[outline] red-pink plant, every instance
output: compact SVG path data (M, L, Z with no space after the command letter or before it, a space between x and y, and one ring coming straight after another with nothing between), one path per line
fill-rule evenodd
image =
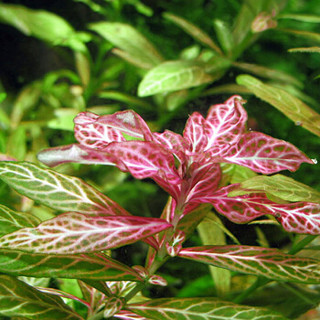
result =
M175 319L195 320L202 319L269 319L286 320L279 312L262 308L239 305L211 297L191 298L131 299L147 285L167 286L166 279L154 273L170 258L175 256L200 262L242 273L253 274L260 277L254 287L268 283L266 279L312 284L320 282L319 260L297 257L272 248L238 245L211 245L186 248L184 243L203 219L208 215L211 207L235 223L245 223L266 214L278 220L286 231L316 235L320 234L320 194L308 187L282 175L264 176L255 173L272 174L282 170L296 171L302 162L314 163L291 144L271 137L259 132L246 131L247 114L242 106L244 102L240 96L233 96L224 103L212 106L209 110L206 118L196 112L189 117L182 135L167 130L162 133L152 132L142 118L132 110L101 116L88 112L80 113L75 119L75 136L79 143L42 151L38 156L41 161L51 166L66 162L113 165L125 172L130 172L136 179L151 178L171 196L159 218L133 216L118 204L83 181L27 162L0 161L0 178L24 195L63 213L49 220L42 222L32 215L19 213L0 205L0 217L10 231L2 233L0 239L0 296L10 291L6 316L17 315L10 310L18 310L20 316L28 308L28 317L51 319L53 309L57 317L68 319L84 319L55 296L73 298L88 308L87 320L107 318L150 320ZM83 300L54 289L32 288L12 276L19 275L41 277L78 278L84 296ZM141 240L149 245L145 266L129 267L105 254L105 250L131 244ZM230 167L234 170L246 170L251 173L236 184L227 178ZM291 251L296 252L303 247L298 243Z
M292 232L320 234L319 206L312 203L304 202L285 204L279 204L269 200L263 193L256 193L234 197L228 197L229 192L237 188L237 184L221 187L221 163L231 163L247 167L258 173L271 174L283 170L296 171L302 162L314 163L290 143L270 137L262 133L246 130L247 114L242 105L245 101L239 96L233 96L224 103L212 106L209 110L206 118L196 111L189 117L182 136L168 130L162 133L153 133L142 118L132 110L120 112L110 115L100 116L87 112L80 113L75 119L75 136L79 143L43 151L39 154L39 159L50 166L65 162L114 165L124 172L130 172L136 179L151 178L174 198L168 220L175 227L179 220L202 203L211 203L217 211L237 223L244 223L266 214L272 215L281 222L285 230ZM128 136L136 140L126 141Z

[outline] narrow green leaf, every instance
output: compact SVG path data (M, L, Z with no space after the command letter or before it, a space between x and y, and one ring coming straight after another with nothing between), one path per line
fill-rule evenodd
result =
M27 284L10 276L4 275L0 275L0 314L8 317L17 316L26 317L27 319L42 320L52 320L53 314L55 319L76 320L83 319L82 317L70 309L59 297L40 292Z
M47 277L94 280L110 280L118 281L122 280L129 281L141 281L140 277L135 270L113 259L102 254L77 254L73 255L69 254L61 255L35 254L25 253L21 251L0 249L0 272L14 276L28 276L38 278Z
M240 183L239 189L231 192L229 195L230 197L242 194L246 194L252 192L264 192L272 195L287 201L297 202L300 201L320 203L320 192L302 183L298 182L293 179L286 176L279 174L271 176L265 176L259 175L244 181Z
M298 257L283 253L276 249L249 246L235 245L229 246L206 246L189 248L181 250L178 256L189 259L227 269L243 273L252 274L265 277L270 279L282 281L289 281L308 284L319 283L320 279L320 261L315 259Z
M19 127L12 131L9 137L7 145L7 154L18 160L24 160L26 153L27 149L26 144L27 141L26 132L25 128L23 126L19 126Z
M131 304L127 305L126 308L135 313L148 319L157 320L161 320L165 319L170 320L218 320L253 320L286 320L286 318L277 312L266 309L239 305L229 302L219 300L215 298L165 298L161 299L154 299L143 303Z
M0 204L0 236L1 236L5 234L10 233L22 228L29 227L33 227L37 226L40 222L40 220L34 216L30 214L23 212L17 212L10 209Z
M298 52L315 53L320 53L320 47L303 47L299 48L294 48L287 50L290 52Z
M234 39L229 27L225 21L219 19L215 19L213 22L216 33L220 44L224 51L224 52L228 54L232 49L234 44Z
M281 14L276 18L283 19L290 19L305 22L316 23L320 23L320 16L318 15L300 14Z
M145 65L146 68L151 68L155 66L160 63L163 59L159 52L156 49L141 33L131 26L126 24L114 22L97 22L89 25L89 29L94 31L130 56L135 60L142 61Z
M59 45L71 47L73 49L79 51L86 51L86 47L81 40L81 36L78 36L70 24L65 20L59 16L47 11L39 10L33 10L22 6L10 4L4 4L0 3L0 21L16 28L23 33L29 36L33 36L41 40L46 41L53 45Z
M280 31L295 35L296 36L310 40L315 42L320 43L320 33L313 32L301 30L289 29L279 29Z
M192 60L178 60L176 61L168 61L161 64L152 69L148 72L140 83L138 89L138 95L141 97L148 96L160 93L175 91L192 87L211 82L215 79L214 76L208 73L206 64Z
M237 77L237 83L246 87L253 92L256 96L265 101L269 103L283 113L289 118L294 121L296 125L299 125L319 136L320 136L320 115L299 99L293 96L287 92L281 89L276 88L269 85L265 84L259 80L251 76L247 75L241 75Z
M186 20L180 17L170 13L167 12L163 14L164 18L174 23L184 30L184 31L190 35L196 40L206 45L215 51L220 54L222 54L221 49L215 43L210 36L198 27Z
M259 65L241 62L234 62L233 65L234 66L239 69L256 75L274 80L278 80L286 83L290 83L298 87L303 87L303 83L298 80L294 77L282 71L269 68Z
M16 162L0 161L0 178L21 194L52 208L63 211L76 211L80 213L93 214L102 213L106 215L129 215L126 211L110 199L80 179L58 173L50 169L45 169L28 162Z
M204 220L198 225L197 229L199 233L203 245L226 245L226 239L225 234L218 224L223 225L220 219L211 211ZM231 279L231 274L229 270L215 267L213 266L209 266L210 273L214 281L215 287L217 291L218 296L222 297L228 293L230 289Z

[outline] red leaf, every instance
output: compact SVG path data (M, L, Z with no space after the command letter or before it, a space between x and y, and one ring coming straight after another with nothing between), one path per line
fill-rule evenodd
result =
M245 123L247 120L247 114L242 105L245 101L239 96L233 96L227 100L224 104L213 105L209 110L205 123L205 127L204 130L207 137L207 144L205 150L207 150L215 146L219 145L220 147L227 146L233 144L239 140L240 135L244 132L245 128Z
M238 185L231 185L221 189L211 196L211 198L204 199L212 204L218 212L226 216L230 220L236 223L246 223L266 214L269 214L278 219L278 220L286 231L291 232L313 234L315 235L320 234L320 204L304 202L300 202L285 204L279 204L271 201L262 193L255 193L233 197L228 197L228 193L232 191Z
M224 158L228 162L234 163L248 167L254 171L265 174L269 174L284 170L296 171L302 162L313 163L313 162L294 146L291 144L282 140L276 139L259 132L250 132L242 135L242 136L238 144L232 147Z

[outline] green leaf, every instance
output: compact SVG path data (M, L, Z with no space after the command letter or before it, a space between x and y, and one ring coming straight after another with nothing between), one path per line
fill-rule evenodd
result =
M1 103L6 99L7 95L5 92L0 92L0 103Z
M279 174L271 176L265 176L259 175L244 181L240 185L238 189L231 192L229 196L233 196L245 194L249 193L264 192L272 195L287 201L295 202L302 201L309 202L320 203L320 192L302 183L298 182L293 179L286 176Z
M320 47L303 47L299 48L294 48L287 50L290 52L299 52L316 53L320 53Z
M303 14L281 14L276 18L283 19L290 19L305 22L316 23L320 23L320 16L315 15Z
M59 16L47 11L39 10L33 10L22 6L9 4L4 4L0 3L0 21L16 28L26 35L35 37L41 40L48 42L53 45L67 46L75 50L82 51L86 51L86 48L79 34L79 37L70 24L65 20Z
M141 97L153 95L159 93L170 92L197 86L211 82L216 78L207 72L207 64L198 61L190 60L177 60L175 61L168 61L161 64L152 69L148 72L140 83L138 89L138 95Z
M313 32L301 30L287 29L279 29L280 31L295 35L296 36L319 43L320 43L320 33Z
M281 89L276 88L269 85L265 84L259 80L251 76L247 75L241 75L237 77L237 83L246 87L253 92L256 96L265 101L269 103L283 113L290 119L296 123L296 125L300 125L306 129L319 136L320 136L320 115L299 99L293 96L287 92Z
M0 272L14 276L28 276L37 278L48 277L91 280L118 281L122 280L129 281L141 281L140 277L135 270L113 259L102 254L78 254L52 255L35 253L33 254L21 252L22 251L0 249Z
M234 39L229 27L225 21L219 19L215 19L213 22L214 27L220 44L224 51L224 52L228 54L232 49L234 44Z
M20 126L11 132L11 133L8 140L7 147L7 154L18 160L24 160L26 153L27 150L26 145L26 139L27 139L26 135L26 131L24 127Z
M93 214L102 213L106 215L129 215L126 211L110 199L80 179L58 173L50 169L45 169L28 162L16 162L0 161L0 178L21 194L50 207L57 210L66 211L76 211L80 213Z
M143 35L130 25L116 22L97 22L89 25L89 29L94 31L120 49L134 61L138 61L143 67L148 69L153 67L160 63L163 59L159 52L156 49Z
M303 87L303 83L298 80L294 77L289 74L286 73L279 70L272 69L259 65L247 63L239 62L234 62L233 65L234 66L244 71L249 72L256 75L274 80L278 80L286 83L290 83L298 87Z
M164 18L174 23L184 30L184 31L190 35L196 40L204 44L220 54L222 54L221 49L215 43L210 36L198 27L186 20L180 17L170 13L167 12L163 14Z
M228 246L205 246L182 249L177 256L184 258L189 259L238 272L262 276L270 279L282 281L289 281L308 284L319 283L320 279L320 261L314 259L298 257L283 253L276 249L248 246L234 245Z
M40 292L22 281L20 281L10 276L4 275L0 275L0 314L8 317L17 316L26 317L27 319L42 320L52 320L53 314L55 319L76 320L83 319L82 317L70 309L59 297Z
M267 309L238 305L226 301L222 301L215 298L164 298L162 299L155 299L139 304L128 304L126 308L135 313L148 319L157 320L169 319L190 320L231 320L250 320L254 319L259 320L287 320L281 314Z
M211 211L204 220L198 225L197 229L201 239L203 245L226 245L226 239L225 234L222 229L219 225L223 225L220 219ZM229 270L215 267L209 266L210 273L214 281L215 287L219 296L221 297L225 295L229 292L230 288L231 280L231 274Z
M10 233L22 228L27 227L34 227L40 223L40 220L34 216L25 212L17 212L10 209L0 204L0 233L1 237L2 235Z

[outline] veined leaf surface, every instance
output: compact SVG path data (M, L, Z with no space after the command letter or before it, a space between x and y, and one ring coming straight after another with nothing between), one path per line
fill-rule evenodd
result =
M117 281L121 280L134 281L140 281L141 279L137 272L133 269L113 259L102 254L94 254L86 255L82 254L74 255L67 254L63 255L52 255L36 253L26 253L21 251L0 249L0 273L3 273L15 276L48 277L78 279L95 280L112 280Z
M75 320L84 319L73 311L64 303L60 297L55 296L40 292L22 281L10 276L4 275L0 275L0 315L11 317L15 316L38 320L52 320L53 314L55 319Z
M187 298L183 299L169 298L165 298L161 299L155 299L139 304L129 304L126 308L131 311L152 320L177 320L175 319L184 320L235 320L285 320L287 319L277 312L266 309L237 305L230 302L222 301L215 298Z
M35 228L25 228L4 236L0 240L0 248L15 249L27 252L55 254L82 253L100 251L133 243L173 226L162 219L131 216L90 216L74 212L70 212L58 216L50 220L45 221Z
M25 227L34 227L38 225L41 221L36 217L30 214L23 212L17 212L10 209L0 204L0 236L1 236Z
M141 97L153 95L159 93L175 91L192 87L211 82L215 79L214 76L207 73L205 64L196 61L186 60L178 60L176 61L169 61L162 63L149 71L140 83L138 89L138 95Z
M229 193L229 196L233 197L233 196L256 192L265 192L274 196L276 196L284 200L293 202L298 201L304 201L320 203L320 192L306 185L286 176L279 174L271 176L265 176L259 175L244 181L240 183L239 188Z
M312 109L299 99L287 92L281 89L270 86L251 76L247 75L241 75L237 77L237 83L246 87L251 91L258 97L263 100L269 103L283 113L289 118L296 123L315 134L320 136L320 115Z
M315 259L298 257L283 253L276 249L238 245L233 245L229 246L205 246L182 249L177 256L224 268L235 271L262 276L275 280L299 282L308 284L315 283L319 283L320 279L320 261Z
M28 162L16 162L0 161L0 178L20 193L51 208L63 211L76 211L81 213L92 214L102 213L106 215L129 215L124 209L107 197L80 179L55 172L49 169L45 169Z

